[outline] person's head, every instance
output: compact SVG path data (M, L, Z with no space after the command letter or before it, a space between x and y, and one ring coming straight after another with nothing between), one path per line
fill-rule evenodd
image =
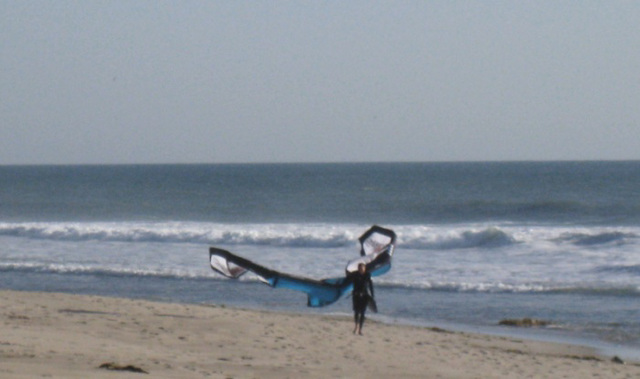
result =
M366 271L366 265L364 263L360 263L359 265L358 263L358 272L363 273L367 272Z

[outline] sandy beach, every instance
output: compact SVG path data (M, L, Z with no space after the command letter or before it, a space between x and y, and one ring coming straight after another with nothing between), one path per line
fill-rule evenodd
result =
M435 378L640 378L640 366L632 362L616 363L609 357L599 356L589 348L508 338L447 331L439 329L366 322L363 337L351 334L352 322L351 318L275 313L213 306L163 303L137 300L51 293L0 291L0 378L142 378L295 378L302 377L321 378L410 377Z

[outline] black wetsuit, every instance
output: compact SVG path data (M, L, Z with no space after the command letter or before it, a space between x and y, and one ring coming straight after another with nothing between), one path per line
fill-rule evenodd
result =
M360 272L356 272L351 275L351 279L353 282L353 290L352 294L354 317L356 324L358 324L361 329L364 322L366 309L370 299L372 299L374 295L373 284L369 273L361 274ZM369 288L370 294L368 291Z

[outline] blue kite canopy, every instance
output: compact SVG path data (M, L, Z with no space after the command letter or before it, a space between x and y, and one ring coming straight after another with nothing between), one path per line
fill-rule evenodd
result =
M249 271L257 275L261 281L274 288L286 288L301 291L307 294L309 307L320 307L331 304L352 290L353 285L349 274L356 272L359 264L364 263L371 276L381 275L389 271L396 241L396 234L391 230L375 225L359 237L361 248L359 257L348 262L345 271L345 277L318 280L294 276L269 269L225 250L214 247L210 247L210 265L213 270L229 278L237 279Z

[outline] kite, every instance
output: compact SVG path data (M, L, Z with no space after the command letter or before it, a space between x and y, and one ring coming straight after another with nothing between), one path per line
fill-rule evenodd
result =
M360 248L360 257L349 261L345 269L345 277L333 278L318 280L291 275L267 268L225 250L214 247L209 248L210 265L213 270L229 278L237 279L247 272L252 272L264 283L274 288L286 288L304 292L308 297L307 306L312 307L322 307L333 303L352 290L353 285L350 279L350 274L356 272L359 264L364 263L371 276L379 276L389 271L396 241L396 234L391 230L375 225L359 237Z

